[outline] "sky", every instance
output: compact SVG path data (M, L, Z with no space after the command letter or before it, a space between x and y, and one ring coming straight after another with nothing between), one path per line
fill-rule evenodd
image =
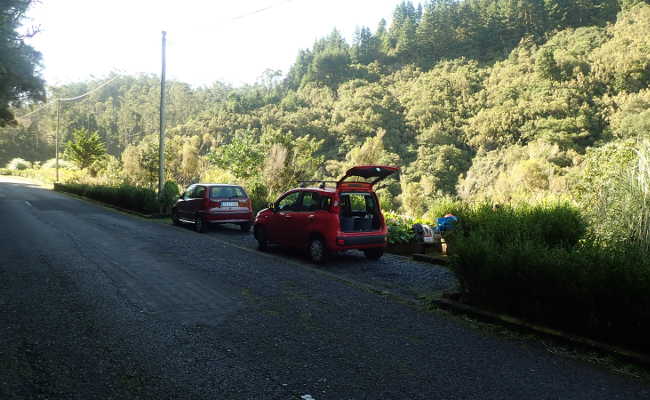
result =
M167 31L167 78L186 82L195 86L210 85L217 80L236 86L254 83L266 69L280 70L285 74L296 59L299 49L311 48L315 40L327 35L336 27L350 43L356 27L368 25L374 32L381 17L389 21L395 6L402 0L245 0L239 1L204 0L37 0L28 12L23 28L37 26L41 31L27 42L43 54L42 76L50 86L90 79L101 79L113 71L130 74L145 73L161 74L161 31Z

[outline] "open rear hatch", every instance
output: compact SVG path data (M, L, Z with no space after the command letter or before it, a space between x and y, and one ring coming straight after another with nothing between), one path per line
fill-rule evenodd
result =
M338 182L339 185L351 177L357 177L364 178L368 184L373 185L384 179L399 170L399 167L381 166L368 165L366 166L357 166L350 169L345 174Z
M376 232L381 228L381 215L378 200L373 190L373 185L399 170L397 167L381 166L357 166L348 170L345 175L338 181L337 186L339 191L340 205L340 228L342 232L349 233ZM356 178L355 180L347 181L348 178Z

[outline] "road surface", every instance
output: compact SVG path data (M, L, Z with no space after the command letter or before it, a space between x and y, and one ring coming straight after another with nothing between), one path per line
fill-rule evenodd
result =
M0 177L0 390L0 399L304 399L409 399L650 399L649 384L614 374L582 362L550 354L533 343L499 337L475 329L445 313L426 312L337 280L313 267L305 265L299 257L265 254L184 229L155 223L107 209L34 186Z

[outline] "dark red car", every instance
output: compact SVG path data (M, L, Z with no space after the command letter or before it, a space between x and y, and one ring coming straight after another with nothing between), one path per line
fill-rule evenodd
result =
M307 183L316 183L317 187L301 187L286 192L267 208L258 213L255 220L254 233L260 249L265 250L269 244L278 244L284 246L305 249L312 260L317 263L324 262L328 253L352 249L362 250L369 259L377 259L382 256L387 240L387 229L378 199L373 189L376 183L397 171L397 167L381 166L358 166L349 170L338 182L312 181ZM347 180L352 177L357 177L355 181ZM332 187L327 187L328 183L336 184Z
M222 224L227 223L238 224L245 233L249 231L253 221L253 215L251 201L245 191L241 186L225 184L200 184L190 185L172 207L171 216L174 224L189 223L194 224L196 232L204 232L209 224Z

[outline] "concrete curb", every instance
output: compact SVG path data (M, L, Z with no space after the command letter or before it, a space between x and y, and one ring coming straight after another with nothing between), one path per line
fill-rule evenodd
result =
M429 301L440 308L451 312L469 315L483 320L508 326L564 341L576 345L592 348L599 351L612 354L618 357L648 366L650 363L650 356L620 347L611 345L587 338L539 325L534 324L518 318L503 314L499 314L481 309L444 298L432 299Z

